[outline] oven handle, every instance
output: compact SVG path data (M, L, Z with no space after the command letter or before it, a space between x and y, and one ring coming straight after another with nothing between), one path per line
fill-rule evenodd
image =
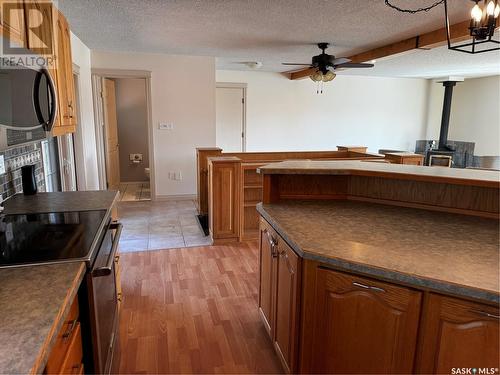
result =
M112 230L117 229L114 237L110 254L109 254L106 266L101 267L97 268L92 271L92 276L95 277L107 276L111 274L114 261L115 257L118 247L119 241L123 227L122 223L111 223L108 228L108 230Z

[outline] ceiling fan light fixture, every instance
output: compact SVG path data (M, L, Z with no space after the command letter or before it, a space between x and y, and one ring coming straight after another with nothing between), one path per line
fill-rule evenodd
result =
M331 71L328 71L327 73L323 75L322 80L324 82L329 82L333 80L336 76L336 74Z
M314 72L310 77L314 82L318 82L323 81L323 74L322 72L318 70L319 71Z

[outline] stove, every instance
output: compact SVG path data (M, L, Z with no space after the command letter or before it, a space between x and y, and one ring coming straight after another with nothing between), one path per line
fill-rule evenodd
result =
M103 223L107 210L95 210L91 211L83 211L27 214L5 215L0 216L0 268L49 263L57 263L73 261L86 261L89 268L95 257L95 251L98 234L105 223Z

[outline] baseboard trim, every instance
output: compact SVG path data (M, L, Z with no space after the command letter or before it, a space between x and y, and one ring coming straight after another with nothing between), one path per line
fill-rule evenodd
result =
M154 199L154 200L159 201L181 200L195 200L197 197L197 195L193 194L188 194L184 195L156 195Z

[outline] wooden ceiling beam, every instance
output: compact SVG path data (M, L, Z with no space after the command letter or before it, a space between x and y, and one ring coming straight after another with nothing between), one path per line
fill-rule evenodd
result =
M447 44L447 35L446 28L440 28L440 29L397 42L347 57L355 63L368 62L372 60L380 59L400 54L417 49L429 49L439 47ZM470 38L469 29L469 20L450 26L450 33L454 42L464 40ZM291 80L303 79L308 77L316 70L313 68L288 73Z

